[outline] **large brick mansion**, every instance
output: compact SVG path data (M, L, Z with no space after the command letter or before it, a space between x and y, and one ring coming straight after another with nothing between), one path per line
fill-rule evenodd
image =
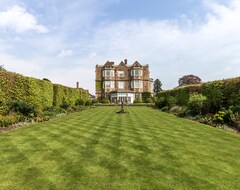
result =
M142 97L142 92L149 92L153 93L153 79L149 78L149 65L142 65L137 61L131 65L127 65L127 61L126 59L120 62L120 64L116 65L112 62L107 61L104 65L96 65L96 97L101 99L105 97L109 98L110 102L124 102L133 103L136 97Z

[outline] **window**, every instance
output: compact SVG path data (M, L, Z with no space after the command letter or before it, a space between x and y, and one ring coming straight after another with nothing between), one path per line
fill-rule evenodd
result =
M115 86L114 81L105 81L103 87L106 88L115 88Z
M124 77L124 71L118 71L118 76L120 77Z
M118 88L120 89L124 89L125 82L123 81L119 81L118 84Z
M131 88L142 88L142 81L140 80L133 80L135 81L131 81Z
M102 74L104 78L105 77L113 77L114 75L114 70L103 70Z
M142 76L142 70L132 70L131 72L131 76Z

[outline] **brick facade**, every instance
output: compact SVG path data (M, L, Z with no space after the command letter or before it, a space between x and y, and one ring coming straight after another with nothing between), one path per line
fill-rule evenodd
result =
M121 101L125 101L131 103L132 103L136 97L141 97L143 92L149 92L153 93L153 80L149 76L149 65L142 65L137 61L131 65L126 64L128 63L126 59L120 62L120 64L116 65L112 62L107 61L104 65L96 65L96 97L101 99L105 97L109 98L111 102Z

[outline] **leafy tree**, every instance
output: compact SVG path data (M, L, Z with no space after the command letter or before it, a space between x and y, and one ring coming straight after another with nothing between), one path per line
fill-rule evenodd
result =
M179 87L182 86L184 86L194 84L200 84L202 81L199 77L191 74L192 75L186 75L182 77L178 80Z
M156 94L160 92L161 90L162 92L162 84L160 80L158 79L157 78L154 82L154 93Z

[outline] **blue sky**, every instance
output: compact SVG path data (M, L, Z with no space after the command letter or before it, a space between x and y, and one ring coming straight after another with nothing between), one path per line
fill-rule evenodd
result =
M7 70L38 78L48 78L54 83L75 87L75 82L79 81L82 88L89 89L91 93L95 93L95 64L104 64L107 60L114 61L116 65L126 58L131 65L136 60L141 63L150 65L150 74L153 79L159 78L162 82L164 90L178 86L178 79L184 75L191 74L198 75L203 81L207 81L240 76L240 0L234 0L114 0L70 0L66 1L60 0L0 0L0 65L4 65Z

